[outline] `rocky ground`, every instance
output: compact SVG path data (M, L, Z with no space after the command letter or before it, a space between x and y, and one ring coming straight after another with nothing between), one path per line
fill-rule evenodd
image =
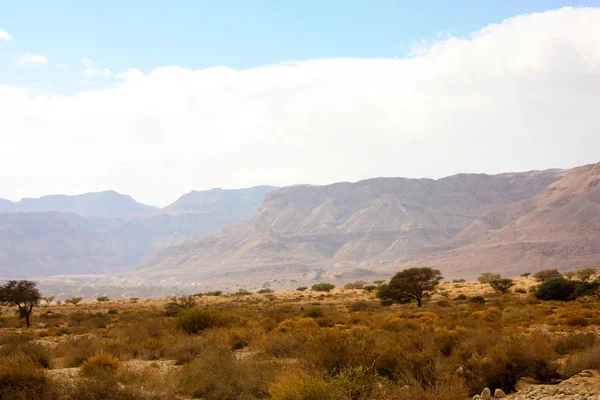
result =
M585 370L569 379L561 382L555 385L540 385L532 383L523 378L517 385L517 392L509 395L504 395L497 391L493 391L484 390L481 395L474 396L472 400L487 400L499 398L504 398L510 400L600 400L600 371Z

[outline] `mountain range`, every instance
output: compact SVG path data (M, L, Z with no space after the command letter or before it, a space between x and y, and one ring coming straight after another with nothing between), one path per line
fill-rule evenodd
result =
M566 270L600 266L600 163L574 169L563 178L545 188L532 198L521 201L483 215L446 243L421 249L407 263L396 265L391 269L425 265L442 269L449 276L473 276L483 271L493 272L511 276L547 268Z
M297 281L325 274L339 274L351 267L373 272L382 266L408 257L419 248L451 239L483 214L531 197L566 174L564 169L495 175L461 174L437 180L427 179L379 178L352 183L340 183L324 186L301 185L283 188L269 193L259 211L253 216L243 221L228 225L209 235L156 251L127 274L138 274L159 280L180 279L219 283L231 280L267 282L292 277Z
M135 202L131 197L112 192L92 193L80 196L48 196L16 202L0 201L0 277L70 275L47 279L57 288L91 285L98 287L145 287L148 293L164 293L173 288L222 288L299 285L328 280L339 282L362 278L386 277L399 270L411 266L428 266L439 268L446 277L473 278L483 271L496 272L509 276L546 268L573 269L600 265L600 163L567 170L556 169L494 175L460 174L438 179L376 178L352 183L344 182L321 186L299 185L280 188L262 186L246 189L190 192L169 206L160 209Z
M229 223L241 220L254 214L261 204L266 194L276 188L268 186L261 186L248 189L195 191L185 195L170 205L161 209L136 202L129 196L110 191L73 196L61 195L44 196L38 199L24 199L18 202L0 201L0 276L8 277L57 275L62 274L95 274L121 271L141 261L143 257L162 247L176 244L189 238L205 235Z

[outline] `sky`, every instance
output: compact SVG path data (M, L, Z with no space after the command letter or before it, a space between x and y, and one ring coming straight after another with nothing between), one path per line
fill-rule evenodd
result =
M113 189L150 205L165 206L190 190L249 187L256 185L324 184L383 176L438 178L460 172L487 173L571 167L600 161L600 113L596 110L600 92L600 1L572 1L457 0L453 1L311 1L150 1L0 1L0 197L11 200L57 193L75 194Z

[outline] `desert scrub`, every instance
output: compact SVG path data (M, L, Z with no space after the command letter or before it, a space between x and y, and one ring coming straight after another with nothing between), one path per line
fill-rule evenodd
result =
M58 398L56 385L46 376L42 368L31 361L23 354L13 354L0 358L0 399L23 400L35 399L38 400L54 400Z
M84 362L81 366L81 373L86 376L92 376L100 371L101 372L111 372L113 373L117 371L120 362L119 359L108 354L101 352L91 357Z
M180 387L184 394L198 398L209 400L229 400L267 398L269 385L275 378L281 367L275 363L256 362L251 359L241 362L236 360L228 348L211 346L201 356L183 367L180 376Z
M180 312L176 319L176 328L189 334L196 334L210 328L219 327L231 326L240 322L240 317L233 313L209 308L191 308Z

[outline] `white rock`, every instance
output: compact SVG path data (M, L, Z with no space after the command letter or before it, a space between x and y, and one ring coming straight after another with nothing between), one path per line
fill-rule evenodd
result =
M495 399L504 398L506 395L504 391L500 389L496 389L494 393L494 397Z
M485 388L481 394L481 400L490 400L491 398L491 392L489 388Z

